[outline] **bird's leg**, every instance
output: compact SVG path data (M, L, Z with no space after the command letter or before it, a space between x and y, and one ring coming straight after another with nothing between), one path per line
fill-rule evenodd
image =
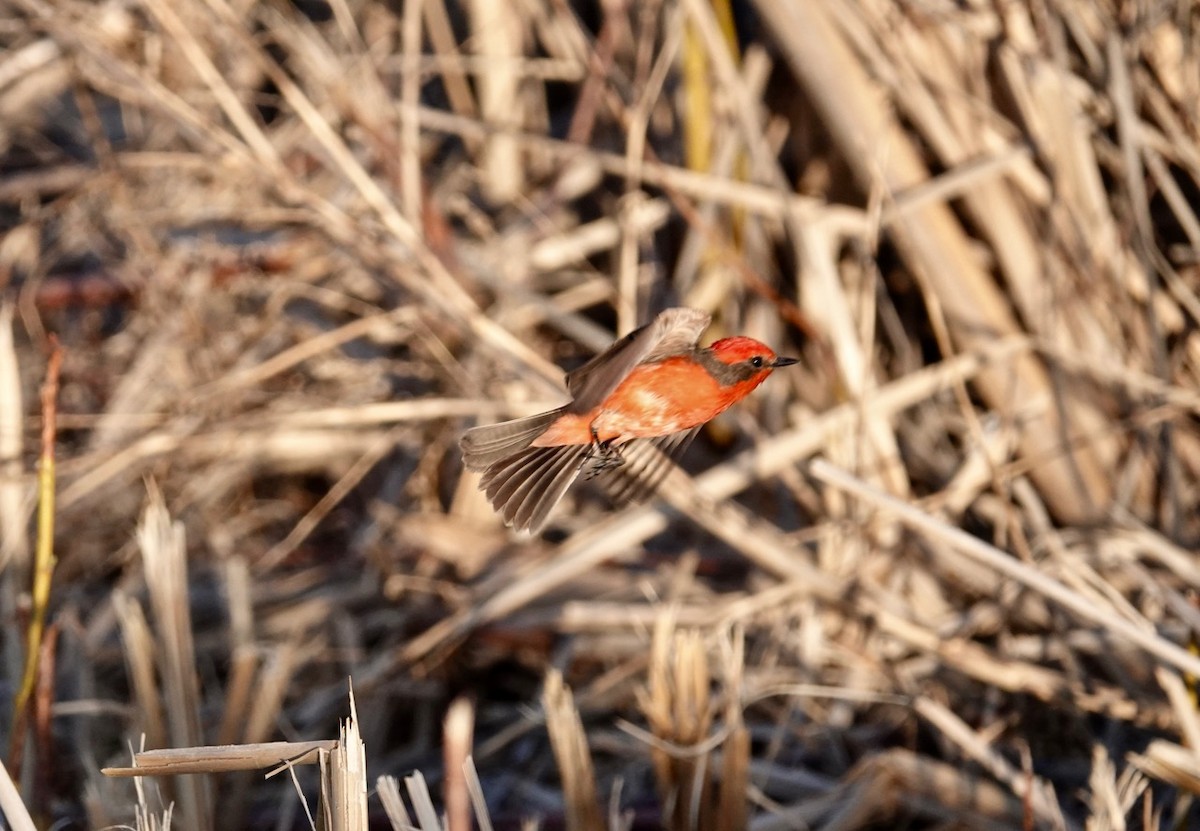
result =
M584 474L585 478L590 479L606 471L623 465L625 461L618 445L613 444L615 439L601 440L593 426L591 430L592 444L583 461Z

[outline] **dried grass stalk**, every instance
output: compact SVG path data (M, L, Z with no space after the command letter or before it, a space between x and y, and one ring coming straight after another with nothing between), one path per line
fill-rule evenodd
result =
M1126 831L1126 818L1131 815L1132 810L1149 788L1150 782L1135 766L1129 765L1118 775L1115 766L1103 747L1097 746L1093 753L1091 775L1089 779L1089 792L1086 797L1091 806L1091 814L1085 826L1088 831Z
M316 764L321 751L332 752L336 745L336 740L319 740L303 742L271 742L256 744L240 744L221 746L202 746L141 751L134 755L133 766L106 768L102 771L105 775L119 777L172 776L194 773L220 773L234 771L257 770L285 765Z
M130 729L163 746L196 743L199 710L221 743L268 739L282 726L316 739L332 730L348 673L386 743L372 742L368 765L424 766L461 827L464 788L484 826L480 783L456 779L472 741L438 743L435 714L471 687L487 737L474 751L502 826L563 804L550 753L526 708L547 666L563 666L587 723L570 704L550 735L592 766L568 798L596 807L595 782L622 782L608 803L612 826L640 823L657 785L674 828L948 825L994 829L1085 820L1072 799L1094 746L1162 736L1133 762L1096 759L1089 788L1096 827L1185 823L1200 727L1187 685L1200 666L1185 647L1199 627L1194 493L1200 472L1200 297L1197 293L1200 63L1192 3L922 3L756 0L758 26L723 2L519 2L500 30L446 0L260 4L181 0L104 4L11 0L0 42L0 538L10 682L16 677L21 549L28 536L32 401L47 331L68 340L58 505L61 591L48 606L59 638L56 715L40 758L69 761L56 740L69 735L85 768ZM549 409L561 402L561 374L664 306L683 303L714 312L713 337L744 332L805 359L710 427L653 503L614 512L580 487L543 538L509 537L460 468L455 442L467 423ZM196 553L189 577L130 555L127 538L151 475ZM218 783L224 818L271 805L287 783L234 774ZM81 795L69 770L48 805L118 803L112 782ZM231 750L184 747L162 770L210 770ZM422 775L407 787L423 830L443 825ZM182 548L171 521L146 521L156 547ZM411 828L394 783L380 788L394 822ZM146 569L153 599L147 613L132 603ZM814 734L846 753L812 753ZM1140 800L1134 770L1157 781ZM649 731L624 724L641 704Z
M657 782L664 807L664 823L668 828L683 830L699 826L713 801L710 795L711 762L708 752L699 747L708 739L717 705L710 692L711 679L706 648L699 633L695 631L675 631L673 614L667 613L656 623L647 687L639 693L640 705L651 732L659 742L651 750ZM710 815L708 823L717 818Z
M136 728L148 745L154 748L163 748L169 744L166 718L164 716L163 698L159 689L157 667L161 666L160 648L146 619L142 606L122 593L116 593L113 597L114 608L118 617L125 660L139 717Z
M481 161L485 187L490 198L500 203L510 202L521 192L524 180L522 150L513 133L523 126L524 97L520 92L516 61L523 51L523 34L526 24L520 11L499 6L487 0L473 0L469 5L476 54L488 60L489 71L479 77L479 103L482 117L499 130L487 141Z
M142 554L150 603L154 616L154 636L161 662L159 670L164 696L167 728L171 743L177 747L189 747L203 744L200 716L201 703L190 609L185 534L183 525L171 519L158 487L150 486L148 503L137 531L137 541ZM204 829L212 828L213 810L211 785L204 776L184 776L176 782L180 807L180 821L191 828Z
M1144 753L1132 753L1128 755L1130 763L1148 776L1181 789L1195 796L1200 796L1200 762L1194 749L1185 747L1166 740L1156 739L1149 744Z
M821 3L787 4L773 0L761 0L755 5L775 32L796 79L808 93L865 191L882 188L887 195L926 181L930 175L910 137L905 134ZM1067 523L1098 518L1111 500L1110 482L1103 469L1104 455L1095 448L1096 437L1106 432L1104 421L1085 401L1070 397L1069 420L1062 420L1062 409L1050 404L1062 393L1054 389L1044 367L1029 357L1017 359L1005 372L984 371L977 380L978 387L993 408L1024 424L1021 446L1026 457L1042 460L1032 473L1056 514ZM931 204L897 217L890 228L915 274L943 309L957 348L970 349L1021 331L993 279L980 268L962 228L944 204Z
M23 402L17 353L14 347L12 326L14 309L10 303L4 301L0 306L0 572L8 572L9 563L15 564L19 574L27 570L29 553L28 534L29 512L32 504L20 461L23 454Z
M751 734L744 718L742 697L744 690L746 663L744 631L738 626L724 645L724 676L722 680L726 690L725 719L727 734L721 748L717 818L714 826L717 831L739 831L748 827L750 812L749 794L751 757Z
M572 831L603 831L604 825L599 803L595 775L585 731L570 688L565 685L560 672L552 671L547 676L542 698L546 716L546 724L560 777L564 796L567 826Z
M393 831L407 831L412 827L412 822L399 791L399 780L393 776L381 776L376 781L376 790L391 825Z
M471 827L471 801L466 776L466 772L472 749L474 733L474 708L470 699L460 698L451 704L443 723L443 753L445 772L444 800L445 804L446 824L448 831L468 831Z
M13 831L34 831L37 827L22 800L19 790L8 773L7 766L0 764L0 812Z
M405 784L417 818L417 823L414 827L422 831L446 831L441 824L430 793L424 777L418 770L411 775L405 778ZM409 831L407 815L404 812L405 823L404 830ZM389 815L395 825L395 816L390 811ZM402 802L399 807L400 811L404 811Z

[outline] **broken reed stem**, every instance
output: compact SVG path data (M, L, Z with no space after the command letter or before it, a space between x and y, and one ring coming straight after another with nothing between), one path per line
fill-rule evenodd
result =
M105 767L100 772L107 776L124 777L174 776L199 773L226 773L234 771L256 770L318 763L319 752L331 752L336 746L336 740L316 740L310 741L171 748L142 751L134 754L132 766L126 767Z
M321 763L321 791L324 825L330 831L359 831L368 827L366 763L365 747L360 734L354 697L351 689L350 698L350 714L341 726L340 739L331 751L319 751Z
M725 669L723 682L726 690L725 720L729 732L722 746L720 789L716 826L719 831L739 831L749 826L749 804L747 796L751 758L751 736L744 719L742 695L745 671L745 635L742 626L733 626L723 650Z
M46 379L40 392L43 416L41 453L38 476L38 515L35 563L32 587L32 610L27 630L25 659L21 685L14 704L10 750L8 764L14 774L20 771L28 708L36 686L55 560L53 549L55 497L55 457L57 401L61 367L64 353L55 336L50 334L51 351L48 362Z
M564 682L560 672L553 670L547 675L543 696L547 729L562 783L567 825L568 831L603 831L605 825L599 807L595 776L585 732L570 689Z
M141 550L147 591L153 612L153 630L161 656L159 670L166 707L166 723L169 741L178 746L194 746L202 743L201 697L190 603L186 540L184 525L173 519L168 511L163 494L151 480L148 484L149 498L137 534L137 543ZM185 777L176 783L181 822L199 829L212 829L216 810L210 781L199 777Z
M694 629L676 630L677 610L672 608L659 617L653 637L647 686L639 692L639 703L652 734L659 741L650 749L664 811L664 825L674 831L688 831L695 828L708 829L715 818L702 815L711 803L710 754L706 746L716 709L711 689L711 675L706 648L700 633Z
M11 302L0 302L0 571L6 569L10 563L17 563L23 571L27 566L28 552L22 478L24 472L21 461L24 447L24 405L19 361L13 335L14 306ZM17 637L13 636L11 642L15 643Z

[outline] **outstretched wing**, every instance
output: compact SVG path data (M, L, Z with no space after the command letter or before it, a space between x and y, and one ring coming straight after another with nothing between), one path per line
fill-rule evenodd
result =
M566 376L566 385L574 400L567 406L567 411L573 413L589 412L606 400L628 374L640 363L651 362L675 355L686 354L696 347L700 337L711 321L711 316L706 312L684 307L666 309L650 323L629 333L583 365Z

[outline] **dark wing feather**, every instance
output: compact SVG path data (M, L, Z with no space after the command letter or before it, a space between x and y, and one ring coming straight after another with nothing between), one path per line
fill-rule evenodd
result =
M620 447L625 464L604 471L596 477L615 504L620 504L641 502L652 494L674 465L674 460L680 456L695 437L700 428L696 428L648 440L634 440Z
M650 323L630 333L566 376L566 385L573 399L567 410L573 413L586 413L600 405L638 364L660 360L673 355L687 354L696 347L700 337L711 321L711 316L705 312L685 307L666 309Z

